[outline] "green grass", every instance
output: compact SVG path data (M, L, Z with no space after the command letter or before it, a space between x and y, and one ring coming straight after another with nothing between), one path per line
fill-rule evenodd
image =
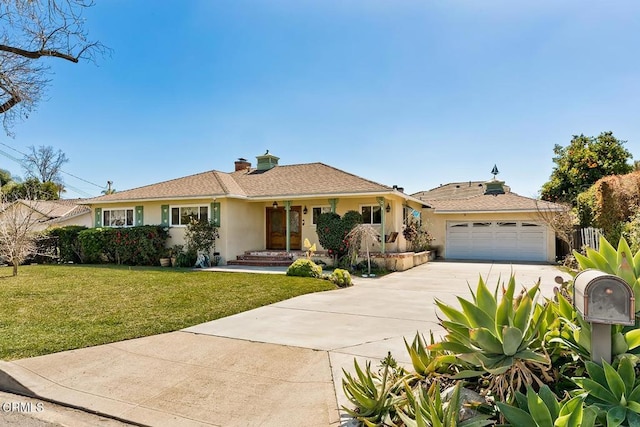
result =
M323 280L266 274L205 272L188 270L116 266L58 266L37 265L20 267L18 277L11 277L11 268L0 268L0 359L9 360L40 355L173 331L308 293L334 289L334 284Z

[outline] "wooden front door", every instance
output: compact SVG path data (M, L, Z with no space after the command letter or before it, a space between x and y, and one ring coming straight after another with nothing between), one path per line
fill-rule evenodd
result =
M266 207L266 226L267 232L266 241L266 248L276 250L286 250L286 213L285 208L281 207L276 208ZM290 219L289 223L290 241L290 250L301 250L301 206L292 206L289 213Z

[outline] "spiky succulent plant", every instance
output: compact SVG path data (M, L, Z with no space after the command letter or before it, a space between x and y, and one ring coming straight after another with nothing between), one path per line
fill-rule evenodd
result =
M513 274L506 285L499 282L494 292L490 292L484 281L481 277L475 293L471 290L472 300L457 297L462 309L457 309L436 299L437 306L447 319L440 319L440 323L447 333L445 339L440 343L430 346L432 350L443 349L454 353L461 361L471 364L474 368L459 372L458 378L477 376L488 374L488 388L500 401L512 401L515 391L524 389L525 385L535 383L541 385L552 381L549 357L542 346L544 318L547 308L539 304L535 301L539 288L539 282L529 290L515 296L516 283ZM502 287L502 296L497 294Z

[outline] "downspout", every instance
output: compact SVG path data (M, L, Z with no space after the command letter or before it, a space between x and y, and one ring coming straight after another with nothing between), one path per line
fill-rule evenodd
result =
M290 252L290 215L291 201L285 201L286 223L286 249L287 253Z
M385 227L386 217L386 212L384 206L384 198L378 196L377 201L381 209L381 253L385 255L386 245Z

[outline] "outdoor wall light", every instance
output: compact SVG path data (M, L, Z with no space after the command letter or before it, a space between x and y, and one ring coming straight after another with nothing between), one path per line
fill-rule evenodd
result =
M387 213L389 213L391 209L390 204L388 203L385 210L386 210Z
M273 208L276 209L278 208L278 204L277 201L274 201L272 205Z
M308 208L307 210L306 204L303 209L303 213L305 216L308 212Z

